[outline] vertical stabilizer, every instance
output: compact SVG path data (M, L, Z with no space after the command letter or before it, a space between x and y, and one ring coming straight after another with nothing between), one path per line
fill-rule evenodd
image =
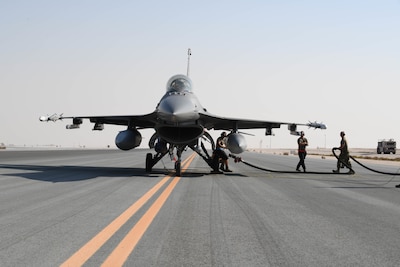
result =
M191 50L192 49L188 48L188 54L187 69L187 76L189 77L190 62Z

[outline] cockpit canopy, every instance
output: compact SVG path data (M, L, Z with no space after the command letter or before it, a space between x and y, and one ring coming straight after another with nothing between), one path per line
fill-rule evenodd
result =
M167 85L167 92L191 92L192 90L192 83L190 79L190 78L185 75L176 75L172 77L171 77L168 82Z

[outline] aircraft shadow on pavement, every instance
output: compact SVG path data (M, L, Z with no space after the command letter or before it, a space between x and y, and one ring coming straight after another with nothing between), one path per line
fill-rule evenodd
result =
M182 178L197 178L201 177L214 175L223 177L225 176L229 176L233 177L237 176L242 177L248 177L248 176L241 173L233 172L229 172L213 173L209 167L199 167L195 168L190 168L182 172ZM174 171L172 169L171 174L172 175L174 175Z
M0 168L15 170L15 173L3 174L7 176L14 176L29 179L56 183L59 182L71 182L92 179L99 177L107 177L111 178L124 177L142 177L157 178L161 175L168 175L167 170L161 169L156 169L151 172L153 173L146 173L143 168L110 167L84 166L53 166L31 165L20 165L0 164Z

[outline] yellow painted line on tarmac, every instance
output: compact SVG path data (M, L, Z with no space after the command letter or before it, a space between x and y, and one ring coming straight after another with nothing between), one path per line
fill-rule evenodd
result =
M119 244L115 249L109 256L102 265L104 267L109 267L122 266L130 255L145 232L166 201L169 196L179 181L181 177L175 177L165 190L162 193L149 209ZM188 159L183 168L182 166L182 171L185 171L193 160L196 154L192 154Z
M61 267L74 266L81 266L91 257L129 220L172 176L168 175L163 178L163 179L147 192L138 200L120 215L88 242L63 263L60 265ZM185 167L181 169L185 171L196 155L193 153L189 158L184 161ZM174 182L175 178L171 183L175 184L172 188L171 191L175 186L178 181ZM167 189L171 187L171 185L169 185L166 190L164 190L163 194ZM131 251L135 248L133 247Z

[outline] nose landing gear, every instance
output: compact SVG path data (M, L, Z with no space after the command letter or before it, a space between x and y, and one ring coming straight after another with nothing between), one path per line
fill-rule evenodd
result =
M180 160L179 160L175 162L175 166L176 176L181 176L181 164Z

